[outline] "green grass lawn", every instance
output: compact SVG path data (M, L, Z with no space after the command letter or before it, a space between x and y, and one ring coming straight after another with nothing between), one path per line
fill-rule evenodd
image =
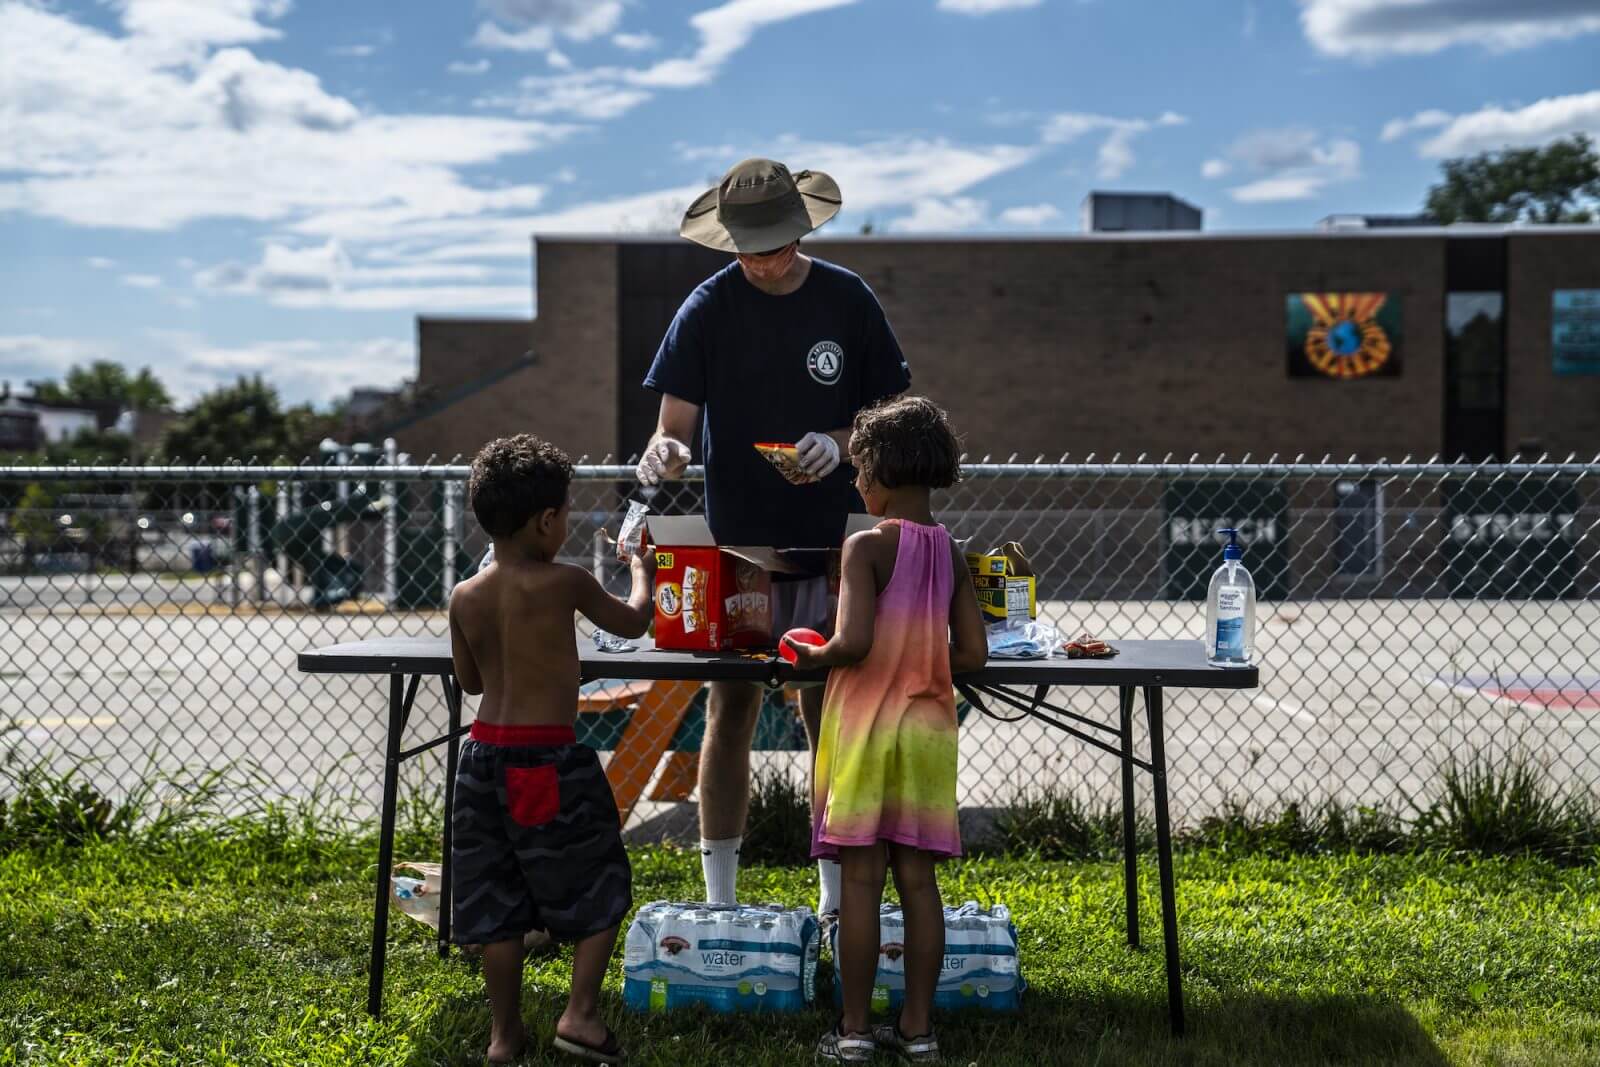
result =
M1145 951L1129 951L1121 927L1122 891L1118 864L977 860L948 864L940 877L947 901L1005 901L1015 912L1030 990L1020 1017L948 1016L939 1023L948 1062L959 1064L1600 1064L1600 870L1521 862L1396 857L1252 858L1193 851L1178 857L1178 898L1191 1036L1168 1037L1154 863L1142 870ZM231 842L195 835L155 848L112 842L53 852L14 852L0 859L0 1064L464 1064L480 1061L488 1023L480 976L471 961L437 959L425 928L394 912L385 1020L375 1025L365 1014L372 843L257 831ZM812 1042L830 1018L821 1010L798 1017L624 1016L620 1010L620 951L608 982L613 1017L637 1064L766 1066L810 1062ZM700 890L697 855L653 848L634 853L636 899L689 898ZM567 984L567 963L558 957L529 962L525 1008L541 1046L548 1042ZM758 868L745 872L740 888L746 899L806 903L815 885L811 870ZM423 838L414 833L397 855L417 857ZM559 1062L539 1050L527 1062Z

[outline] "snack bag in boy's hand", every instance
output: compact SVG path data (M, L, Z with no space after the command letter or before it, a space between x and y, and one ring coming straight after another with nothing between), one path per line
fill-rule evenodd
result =
M646 530L645 516L649 510L648 505L634 501L629 503L628 509L620 528L616 543L617 559L630 563L633 558L643 555Z
M793 444L773 443L756 443L753 447L765 458L790 482L797 485L816 483L819 479L815 476L806 472L799 462L797 446Z

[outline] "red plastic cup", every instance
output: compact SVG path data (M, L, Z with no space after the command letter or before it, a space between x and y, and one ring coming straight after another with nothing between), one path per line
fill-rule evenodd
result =
M812 629L806 628L794 628L785 633L779 643L779 654L783 659L792 664L796 663L797 659L795 651L789 646L788 641L792 641L798 644L821 646L825 644L827 639L823 635Z

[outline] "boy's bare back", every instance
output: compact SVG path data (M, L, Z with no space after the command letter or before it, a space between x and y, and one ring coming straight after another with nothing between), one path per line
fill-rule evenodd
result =
M627 638L642 636L652 618L647 561L636 561L633 568L633 595L627 603L607 593L590 573L571 565L519 557L513 550L503 553L497 543L495 564L457 586L449 603L453 646L467 655L456 655L458 675L466 692L483 694L476 716L483 721L504 724L572 724L576 715L579 669L574 616L579 612L600 628Z
M478 671L478 686L483 694L477 718L493 723L571 724L574 720L579 682L579 665L575 639L572 567L563 564L530 562L519 564L497 563L457 586L451 601L452 640L464 642Z
M487 724L572 725L575 719L579 673L574 614L579 612L600 628L623 637L642 637L652 620L651 559L632 560L632 589L627 602L610 595L588 571L554 561L568 540L570 459L555 447L528 434L492 441L475 457L469 488L470 502L482 528L493 539L494 563L453 590L449 610L453 658L457 677L466 693L483 695L476 717Z

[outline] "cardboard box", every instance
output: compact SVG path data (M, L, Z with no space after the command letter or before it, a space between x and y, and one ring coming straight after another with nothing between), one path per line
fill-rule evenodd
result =
M977 594L981 611L987 620L1029 620L1037 617L1036 578L1019 542L1010 542L987 553L966 552L967 563Z
M795 626L807 626L828 634L837 605L838 549L780 550L768 547L716 545L704 515L647 517L647 532L656 563L655 594L655 644L662 649L701 651L774 648L778 635ZM809 597L806 583L773 581L773 575L801 575L816 574L826 591ZM873 525L869 516L851 516L845 536ZM820 552L827 557L808 568L795 564L796 557L808 552Z

